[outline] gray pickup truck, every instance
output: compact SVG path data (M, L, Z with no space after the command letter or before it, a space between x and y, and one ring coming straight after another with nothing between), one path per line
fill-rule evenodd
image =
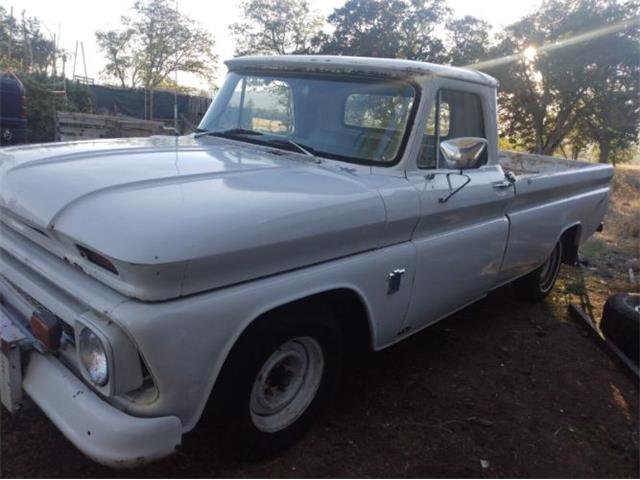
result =
M412 61L346 57L278 56L237 58L227 62L229 74L195 135L90 141L11 147L0 150L1 267L0 272L2 362L1 401L11 411L17 411L28 395L78 448L96 461L113 466L134 466L172 453L209 408L225 444L254 455L271 453L294 442L309 428L331 396L347 353L363 347L379 350L404 339L510 282L523 299L542 300L553 287L561 262L575 263L578 246L600 227L606 209L612 170L609 166L497 151L496 80L479 72Z

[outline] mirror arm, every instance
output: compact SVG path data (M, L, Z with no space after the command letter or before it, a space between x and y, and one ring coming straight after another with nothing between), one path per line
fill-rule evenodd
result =
M452 197L465 187L466 185L470 183L471 179L468 175L464 174L461 169L458 174L466 178L465 182L457 188L449 193L446 197L439 198L439 203L444 203L448 201ZM452 187L450 179L450 175L453 173L447 173L446 176L449 186L450 190Z

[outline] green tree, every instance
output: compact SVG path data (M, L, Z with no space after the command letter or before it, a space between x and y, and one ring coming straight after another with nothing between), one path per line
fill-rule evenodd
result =
M0 68L38 74L47 73L53 66L56 55L61 52L57 49L54 41L45 37L41 29L40 21L35 17L28 17L23 10L19 20L9 13L4 7L0 6Z
M576 134L589 139L597 145L599 154L598 159L600 163L607 163L610 159L614 166L620 154L630 149L633 145L637 145L640 132L640 69L636 58L640 53L637 47L628 49L629 56L636 56L635 68L633 68L634 59L630 58L623 65L606 65L601 67L611 69L605 79L593 93L593 97L589 102L580 116L576 125Z
M21 74L20 79L24 84L29 100L27 104L27 121L30 142L49 142L55 140L55 116L57 111L69 111L89 113L93 112L93 99L87 86L60 78L53 77L45 73ZM66 89L66 96L62 94Z
M138 76L140 64L134 60L134 48L131 41L135 31L131 28L125 28L120 31L100 31L96 32L96 38L98 46L103 52L107 59L107 63L103 72L108 78L113 77L119 82L121 87L125 88L129 82L131 86L136 86L139 82Z
M637 22L632 23L638 7L637 0L621 3L611 0L546 0L539 10L505 29L498 47L493 52L495 56L507 56L520 52L526 52L519 60L505 63L486 70L501 81L500 103L503 133L524 148L538 153L551 155L579 124L584 115L596 115L605 111L597 106L604 90L609 96L634 91L629 85L639 74L637 49L638 33Z
M287 54L296 53L303 54L311 52L311 40L317 36L325 20L319 15L311 11L307 0L244 0L241 5L242 15L242 20L231 25L230 30L236 41L236 55L259 54Z
M578 128L574 128L564 140L560 147L567 158L571 158L572 160L576 160L589 157L592 150L593 143L589 136L582 130Z
M491 38L491 27L489 23L474 17L468 15L461 18L452 20L447 24L447 28L449 40L449 59L452 65L461 66L477 63L482 60L486 60L489 55Z
M448 19L450 12L443 0L348 0L343 6L338 8L327 19L335 28L331 35L322 35L315 39L321 53L378 57L402 58L426 61L441 62L447 60L443 41L436 33L439 26Z
M175 71L192 73L205 78L211 82L215 73L217 57L213 52L214 40L206 30L191 18L175 10L170 0L138 0L133 7L133 15L121 17L122 27L118 30L95 32L99 46L109 60L104 73L116 79L122 86L143 87L153 89L164 82Z

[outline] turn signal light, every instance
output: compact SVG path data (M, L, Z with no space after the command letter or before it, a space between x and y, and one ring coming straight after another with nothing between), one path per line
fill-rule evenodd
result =
M48 349L54 351L59 348L62 331L62 326L59 320L52 314L45 312L34 312L30 319L31 333Z
M109 259L93 251L79 245L76 245L82 257L95 264L117 275L118 273L117 269Z

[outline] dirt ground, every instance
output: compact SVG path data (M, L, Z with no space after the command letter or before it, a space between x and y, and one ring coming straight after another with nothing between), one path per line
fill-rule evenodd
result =
M639 477L638 413L639 409L638 381L601 350L585 326L570 317L567 307L571 301L590 305L598 320L607 294L638 289L638 241L640 226L640 168L618 168L606 230L583 247L583 268L565 266L554 292L543 304L529 305L514 301L510 287L502 288L483 300L394 347L360 359L346 369L337 402L324 419L298 444L272 460L254 463L239 463L219 455L214 437L225 437L200 428L185 437L181 451L172 457L142 469L119 472L99 466L81 455L37 408L12 417L3 410L1 426L1 477L12 477L356 477ZM628 269L633 268L635 284L631 282Z

